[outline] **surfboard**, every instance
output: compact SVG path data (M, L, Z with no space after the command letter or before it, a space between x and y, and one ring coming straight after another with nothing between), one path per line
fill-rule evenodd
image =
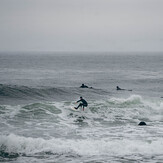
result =
M74 107L71 107L71 110L78 112L81 111L79 109L75 109Z

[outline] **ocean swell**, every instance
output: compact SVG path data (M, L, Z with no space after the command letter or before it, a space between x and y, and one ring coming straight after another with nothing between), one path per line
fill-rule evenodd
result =
M31 98L29 97L34 98L40 98L40 99L45 97L46 96L51 96L55 94L62 95L62 94L66 94L67 92L64 90L60 88L32 88L25 86L9 85L5 85L1 84L0 87L0 97L13 98L28 98L26 97Z
M30 103L34 101L71 101L75 99L76 101L80 96L84 96L87 99L98 99L109 95L109 92L106 91L101 89L95 89L93 88L89 89L84 89L77 87L47 87L43 86L37 87L21 86L17 85L10 85L0 84L0 104L9 104L13 103L16 104L25 103Z

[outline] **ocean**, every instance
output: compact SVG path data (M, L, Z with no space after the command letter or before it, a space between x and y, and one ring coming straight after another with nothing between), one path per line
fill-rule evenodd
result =
M0 55L0 152L0 162L23 163L82 163L133 163L138 162L159 163L163 162L163 63L163 53L131 53L83 52L18 52L13 53L1 52ZM78 111L74 111L70 108L79 105L75 103L79 99L81 95L88 103L88 107L83 111L80 107ZM89 88L79 88L83 84L87 85ZM143 126L138 125L142 121L147 124ZM117 86L126 90L116 90Z

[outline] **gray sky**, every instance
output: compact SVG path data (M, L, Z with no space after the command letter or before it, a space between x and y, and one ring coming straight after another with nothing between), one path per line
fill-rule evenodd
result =
M163 0L0 0L0 51L74 51L163 51Z

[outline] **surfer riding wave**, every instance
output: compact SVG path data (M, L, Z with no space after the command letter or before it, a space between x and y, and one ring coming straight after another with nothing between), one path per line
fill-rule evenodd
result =
M88 105L87 101L85 100L81 97L79 98L81 99L77 101L77 103L80 102L82 102L78 105L79 106L74 108L77 109L80 107L83 107L83 111L84 111L84 107L87 107Z

